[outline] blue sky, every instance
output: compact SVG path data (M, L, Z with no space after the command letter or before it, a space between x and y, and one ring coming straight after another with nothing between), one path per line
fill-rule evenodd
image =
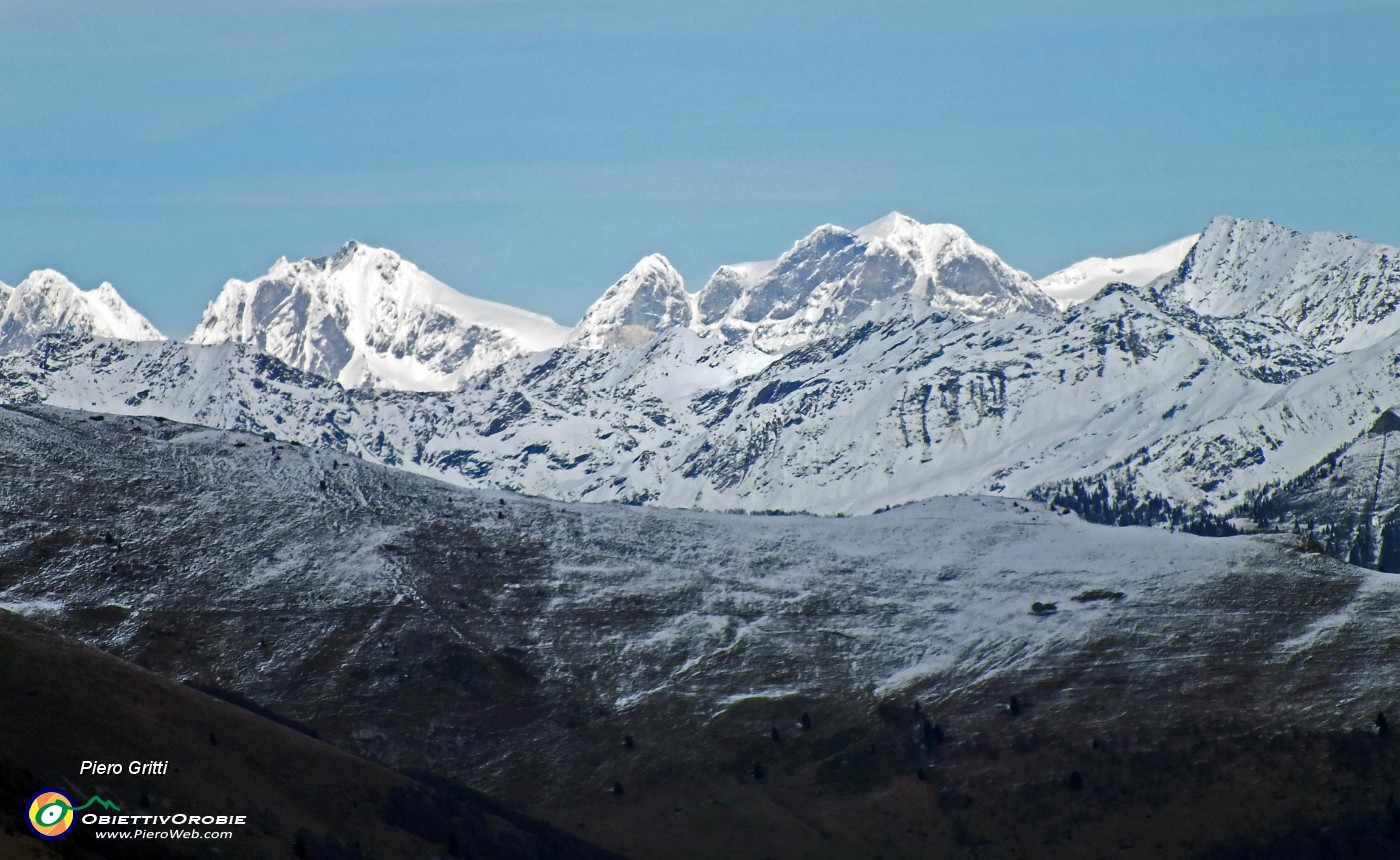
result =
M227 277L255 277L278 257L324 256L351 238L392 248L462 291L540 311L571 325L602 290L648 252L664 252L696 289L719 263L774 257L822 222L856 227L896 208L922 220L958 222L1012 264L1039 276L1084 256L1132 253L1195 230L1217 213L1271 219L1302 230L1332 229L1400 245L1400 64L1394 57L1400 5L1392 2L1223 2L1184 4L1113 2L901 2L603 0L420 2L385 0L240 0L221 3L0 0L0 280L14 284L35 267L57 267L88 289L107 279L167 334L186 336Z

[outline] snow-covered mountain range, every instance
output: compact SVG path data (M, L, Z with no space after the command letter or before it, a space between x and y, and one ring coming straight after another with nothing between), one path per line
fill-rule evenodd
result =
M1186 250L1186 239L1133 258L1088 261L1037 283L951 225L924 225L894 213L857 231L821 226L772 262L724 266L693 295L663 256L650 255L606 291L571 332L534 315L462 297L390 252L352 244L331 258L278 264L263 279L229 283L189 343L135 343L72 327L0 358L0 398L91 410L158 415L213 426L265 432L468 485L513 489L566 500L635 502L694 508L858 513L941 494L974 492L1043 498L1115 521L1187 524L1233 512L1264 487L1286 484L1365 434L1400 398L1400 277L1395 248L1332 234L1301 234L1270 223L1216 218ZM1111 283L1080 300L1094 279L1144 278L1161 268L1147 284Z
M1212 317L1275 318L1315 344L1335 352L1348 352L1379 344L1400 330L1400 249L1334 233L1303 234L1267 222L1220 218L1211 222L1179 271L1159 287L1169 300Z

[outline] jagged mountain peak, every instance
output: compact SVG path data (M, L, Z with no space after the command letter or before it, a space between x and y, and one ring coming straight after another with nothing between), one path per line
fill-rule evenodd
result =
M282 276L315 272L331 274L357 264L361 266L383 266L381 273L387 282L393 283L395 270L405 261L400 255L390 249L369 245L351 239L330 255L292 259L285 256L279 257L263 277ZM347 287L346 281L326 281L325 287L330 289Z
M542 315L459 293L394 252L352 241L331 256L293 261L279 259L264 276L250 281L230 280L212 304L190 340L196 344L247 343L299 369L331 378L348 388L368 384L380 387L415 390L444 390L455 388L463 379L517 355L557 346L564 341L568 331Z
M630 271L608 288L600 298L590 306L570 337L570 344L587 348L625 348L640 345L665 329L691 326L694 318L693 298L685 292L683 278L666 257L656 252L640 259Z
M896 210L890 212L878 219L860 228L856 232L864 236L876 236L885 237L893 233L905 230L916 229L926 226L910 216Z
M1212 220L1178 270L1159 279L1156 286L1167 298L1211 317L1274 317L1318 346L1337 352L1346 352L1374 345L1400 329L1400 247L1369 242L1335 231L1304 233L1267 221L1221 216Z
M43 288L67 288L78 289L75 284L62 273L56 270L48 268L42 268L34 270L16 286L21 286L26 284Z
M372 247L364 245L358 241L353 239L348 241L332 256L331 260L342 260L353 256L361 252L390 254L396 256L393 252L386 249Z
M318 263L328 271L336 271L355 264L380 267L380 271L388 282L392 283L400 266L406 262L402 256L391 249L367 244L351 239L330 256L313 262ZM414 270L418 268L408 263Z
M0 351L9 352L29 348L43 335L69 331L77 335L138 341L163 340L163 336L148 320L128 304L110 283L105 282L93 290L83 291L63 274L53 269L38 269L17 285L0 290Z

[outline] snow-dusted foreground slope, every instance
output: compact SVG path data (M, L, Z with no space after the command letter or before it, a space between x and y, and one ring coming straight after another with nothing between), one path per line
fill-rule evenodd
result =
M869 686L877 696L937 683L961 690L1053 662L1152 613L1192 604L1237 576L1274 582L1282 593L1303 582L1346 597L1299 608L1300 615L1325 611L1325 627L1274 643L1281 662L1302 648L1368 631L1374 604L1400 600L1400 580L1296 553L1292 536L1226 539L1090 525L1062 512L989 497L940 497L864 518L741 516L613 506L572 505L454 489L338 455L276 443L255 435L41 408L0 411L5 469L5 605L41 613L102 604L123 609L104 641L137 654L150 645L139 633L145 623L176 610L203 615L241 606L313 611L371 605L443 610L500 644L526 647L524 659L541 678L567 677L579 659L614 667L588 685L613 708L624 711L655 696L684 695L715 716L737 699L819 694L833 684ZM248 663L245 684L265 684L281 661L305 659L310 650L286 641L277 656ZM451 605L463 593L490 598L494 620ZM735 650L784 666L753 675ZM1375 677L1334 680L1361 696ZM1127 597L1075 603L1074 596L1107 590ZM1034 601L1059 604L1052 617L1030 612ZM1322 699L1305 693L1291 707L1318 708ZM500 562L511 570L505 579L484 572ZM89 479L112 473L125 478L108 486ZM25 557L39 562L32 570L14 564Z
M0 411L0 603L165 674L233 690L316 728L324 738L384 761L445 771L544 811L587 807L615 780L671 809L688 786L751 785L755 759L773 768L772 780L825 773L851 755L875 783L981 754L1015 695L1033 736L1077 738L1075 755L1089 755L1088 736L1155 738L1169 727L1241 722L1260 732L1364 727L1400 682L1400 638L1391 622L1400 605L1400 580L1297 551L1293 537L1208 539L1150 529L1112 529L1013 501L974 497L935 499L878 515L852 518L760 517L561 503L458 490L335 454L280 444L255 435L41 408ZM947 747L925 745L914 701L948 732ZM651 815L647 806L604 815Z

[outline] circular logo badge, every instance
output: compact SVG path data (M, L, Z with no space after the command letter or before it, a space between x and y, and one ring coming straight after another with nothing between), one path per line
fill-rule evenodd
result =
M34 795L29 802L27 819L32 831L42 839L51 840L66 836L76 819L71 799L61 792L51 789L46 789Z

